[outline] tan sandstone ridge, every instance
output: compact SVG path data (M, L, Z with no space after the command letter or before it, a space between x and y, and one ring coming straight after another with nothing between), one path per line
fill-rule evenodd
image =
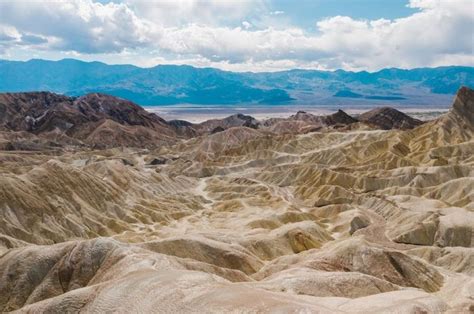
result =
M341 112L331 116L317 117L301 112L287 119L277 119L261 122L246 116L233 116L224 121L211 120L198 126L182 121L166 122L125 103L126 114L113 110L113 100L101 95L87 96L92 99L49 98L45 95L16 99L16 112L8 111L12 118L28 103L30 116L48 104L68 109L71 124L64 124L64 117L47 110L55 129L39 132L40 115L15 131L4 120L2 134L7 150L0 151L0 312L148 312L251 313L258 312L381 313L469 313L474 307L474 91L464 87L459 90L449 114L411 129L410 123L421 124L402 116L403 120L394 120L398 113L378 111L357 120ZM156 139L167 145L136 145L142 148L107 148L117 140L124 145L140 139L147 143ZM383 125L395 123L402 129L380 130ZM77 119L86 119L86 127ZM51 131L58 136L52 142ZM368 124L359 121L371 118Z

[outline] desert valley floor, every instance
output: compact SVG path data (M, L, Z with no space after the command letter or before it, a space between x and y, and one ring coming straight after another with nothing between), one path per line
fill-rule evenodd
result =
M184 121L166 121L128 102L115 100L103 95L93 94L75 99L46 93L0 94L0 312L109 312L146 313L150 312L237 313L275 312L368 313L390 312L405 313L474 312L474 90L461 87L449 112L434 120L424 123L386 108L354 118L341 111L333 115L320 117L301 112L291 117L261 121L242 115L195 124Z

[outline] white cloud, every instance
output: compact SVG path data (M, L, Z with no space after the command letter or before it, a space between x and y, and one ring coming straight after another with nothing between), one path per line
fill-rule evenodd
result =
M318 50L315 44L319 39L312 37L307 37L301 30L296 28L281 30L270 28L252 31L243 29L240 27L233 28L223 27L211 27L194 24L181 28L166 29L158 43L160 49L173 53L181 55L189 54L202 56L212 60L227 60L232 63L244 62L250 60L261 61L279 59L304 58L318 55Z
M446 61L464 60L465 64L474 65L474 13L473 2L469 0L439 1L433 0L415 0L410 2L411 7L420 9L420 11L410 16L394 20L356 21L347 17L335 17L319 22L317 25L322 34L320 38L324 47L333 53L334 57L342 62L346 62L355 68L367 68L371 69L389 66L408 67L430 66L439 65L440 58Z
M277 26L265 26L252 15L256 12L269 12L266 2L258 0L248 1L186 0L151 2L142 0L128 0L124 3L111 3L103 4L89 0L57 1L54 5L43 2L0 2L1 21L0 30L0 52L22 46L32 49L81 53L90 57L96 55L112 61L114 55L119 63L131 56L131 62L149 64L148 60L164 63L185 61L198 66L216 66L221 68L237 70L276 70L296 67L333 69L340 68L355 70L373 70L385 67L401 67L405 68L454 64L474 65L474 3L470 0L411 0L409 6L419 11L401 19L358 20L345 16L336 16L315 22L317 32L309 33L297 27L285 25Z
M242 24L242 26L246 29L250 29L248 28L252 27L252 24L247 21L243 21Z
M265 0L246 0L242 1L234 0L162 0L158 1L140 0L125 0L125 3L139 15L159 25L177 27L188 24L195 24L218 25L224 23L234 23L238 25L242 19L250 14L257 14L266 8Z
M270 15L279 15L284 14L284 11L274 11L270 12Z
M145 20L139 18L126 5L113 3L103 4L89 0L80 0L76 1L50 1L46 2L36 1L0 1L1 22L15 28L23 36L34 36L47 40L50 44L50 49L63 50L72 50L85 53L106 52L119 52L125 47L134 47L148 43L152 24Z

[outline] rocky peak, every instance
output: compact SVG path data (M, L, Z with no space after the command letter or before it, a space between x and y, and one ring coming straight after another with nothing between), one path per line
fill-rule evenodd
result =
M358 122L358 120L349 115L345 112L340 109L335 113L326 117L326 123L331 124L349 124Z
M258 128L260 124L258 120L251 116L242 114L238 113L227 117L223 119L214 119L208 120L196 125L196 129L203 133L207 133L216 131L220 131L221 129L225 130L234 127L238 127L243 126L251 128L256 129Z
M474 128L474 90L464 86L459 89L457 93L451 110L451 114L455 114L462 119L469 125Z
M8 93L0 94L0 130L15 131L26 131L38 136L48 137L50 133L55 132L62 136L55 138L62 143L68 143L75 139L91 145L121 146L126 145L140 147L145 146L149 147L159 145L164 141L173 142L179 135L167 122L156 115L129 101L112 96L95 93L76 98L45 92L34 92L32 93Z
M298 111L295 115L290 118L294 120L299 120L314 124L321 125L327 125L329 126L337 124L350 124L358 121L343 111L339 109L336 113L329 115L319 116L308 113L304 111Z
M74 101L73 106L83 114L92 120L96 121L104 118L113 120L121 124L130 125L139 125L151 127L155 124L165 125L166 121L152 113L147 112L146 110L130 101L120 98L108 95L96 93L92 93L83 96Z
M383 107L381 108L376 108L360 115L358 118L361 121L378 127L385 130L392 129L411 129L417 127L423 123L421 120L415 119L393 108L389 107Z
M239 113L224 119L229 126L231 127L236 126L243 126L253 128L258 128L258 122L255 118L251 116Z

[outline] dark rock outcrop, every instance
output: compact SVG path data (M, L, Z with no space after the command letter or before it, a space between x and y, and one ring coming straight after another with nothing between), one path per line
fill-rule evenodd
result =
M423 121L413 118L393 108L389 107L383 107L381 108L376 108L360 115L357 120L368 124L385 130L392 129L412 129L424 123Z
M262 125L266 127L273 132L282 134L289 133L297 134L318 131L325 129L334 129L348 126L351 124L358 122L358 120L352 117L343 111L339 109L336 113L329 115L316 115L303 111L299 111L294 115L293 115L288 118L274 118L263 121Z
M158 157L156 158L154 158L147 164L152 165L161 165L166 164L167 160L168 159Z
M465 126L471 129L474 129L474 90L467 87L463 86L458 91L454 100L453 106L450 112L450 115L456 116L460 121Z
M81 143L93 147L113 147L118 146L155 147L167 143L174 142L179 135L174 128L161 118L156 115L129 101L108 95L94 93L77 98L45 92L33 92L29 93L8 93L0 94L0 130L10 132L20 132L25 131L33 134L42 139L47 138L59 144L76 144Z
M223 129L223 130L228 129L234 127L239 127L243 126L255 129L259 128L260 122L251 116L238 113L230 116L223 119L211 119L195 125L196 130L202 133L209 133L219 127Z
M336 113L324 117L325 123L328 125L342 124L346 125L358 122L358 120L349 115L345 112L344 111L339 109Z

